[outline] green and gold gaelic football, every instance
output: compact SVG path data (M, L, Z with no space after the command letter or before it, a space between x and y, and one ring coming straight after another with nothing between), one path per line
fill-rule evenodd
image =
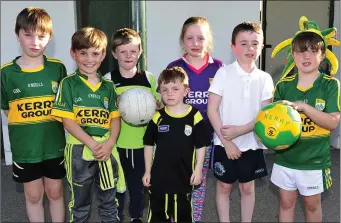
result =
M299 138L301 134L302 124L301 119L299 113L290 106L284 104L280 102L274 102L264 107L258 114L255 121L254 130L256 136L260 142L270 149L279 150L287 149L296 142Z

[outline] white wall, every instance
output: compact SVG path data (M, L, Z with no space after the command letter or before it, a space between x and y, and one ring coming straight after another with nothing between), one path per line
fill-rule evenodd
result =
M192 16L202 16L207 18L212 28L215 46L214 51L212 55L228 64L236 60L230 48L232 29L238 24L244 21L260 22L260 1L171 1L146 1L147 29L147 69L157 75L172 61L177 59L181 56L181 51L179 43L179 37L182 26L186 19Z
M35 6L43 8L48 12L52 19L54 35L49 45L45 54L48 56L62 60L66 67L68 72L69 73L73 72L76 67L69 53L69 51L71 44L71 37L76 29L76 25L75 2L71 1L1 1L1 64L9 62L21 54L21 49L16 39L14 30L15 26L16 17L21 10L30 6ZM11 158L7 126L7 119L2 112L2 124L4 143L6 154L6 163L11 164Z

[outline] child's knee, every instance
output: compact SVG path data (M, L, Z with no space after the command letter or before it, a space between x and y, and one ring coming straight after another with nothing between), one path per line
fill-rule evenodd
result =
M243 195L250 195L254 193L254 184L250 182L251 183L243 183L239 184L240 193Z
M45 191L47 196L49 200L58 200L63 196L63 192L62 188L56 187L53 187L49 188L45 188Z
M281 199L280 201L280 205L282 209L290 209L294 207L296 202L296 200L288 199Z
M36 191L32 192L32 191L30 192L25 192L25 196L27 201L32 204L37 204L41 202L42 202L43 197L44 193L43 191Z
M217 181L217 191L220 193L226 194L230 194L232 188L232 184L222 183L224 182Z
M318 198L314 199L307 199L305 196L304 201L306 210L310 212L314 212L320 208L321 204L319 199Z

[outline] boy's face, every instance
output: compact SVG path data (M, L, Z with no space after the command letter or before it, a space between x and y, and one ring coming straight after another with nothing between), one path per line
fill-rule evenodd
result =
M256 61L258 58L260 54L263 47L263 37L262 35L255 32L243 31L245 32L239 32L236 37L235 41L235 45L231 43L231 48L232 50L236 55L239 62L243 64L250 64Z
M106 55L105 51L92 47L87 49L75 50L75 53L71 48L70 53L72 57L76 62L79 70L82 74L89 76L92 75L97 74L97 71Z
M203 57L206 53L208 41L207 42L208 31L209 33L208 27L203 25L197 24L191 24L187 29L184 35L183 42L184 49L186 53L193 57Z
M311 47L308 47L308 50L303 52L298 52L294 51L292 55L294 59L299 73L302 74L310 74L315 72L319 72L318 70L320 63L324 60L325 56L326 55L322 54L321 50L312 50Z
M115 50L115 52L112 52L115 59L117 59L119 66L123 69L128 71L134 69L136 66L139 58L142 52L140 49L139 43L135 42L132 42L127 44L118 46Z
M38 30L34 32L32 31L24 31L26 30L20 28L18 36L17 34L17 39L20 44L24 54L32 58L35 58L41 56L44 52L51 38L51 35L47 33L44 33Z
M161 97L165 105L172 106L179 105L177 104L183 103L183 100L189 91L189 88L185 88L185 86L179 81L181 80L177 80L174 82L170 82L166 84L163 81L160 86L160 91Z

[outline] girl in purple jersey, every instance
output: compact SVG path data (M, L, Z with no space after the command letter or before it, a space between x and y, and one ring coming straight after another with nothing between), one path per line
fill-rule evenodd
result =
M169 64L167 68L178 66L182 67L187 72L189 79L190 92L185 98L185 102L197 108L202 114L208 125L211 130L213 137L213 130L208 120L206 112L207 108L208 92L211 80L212 80L216 72L223 64L222 62L211 57L210 54L213 49L211 28L206 18L200 17L190 17L184 22L179 40L184 54L181 58ZM201 185L196 188L194 188L192 196L193 208L193 220L196 222L201 221L204 200L206 187L206 178L208 170L211 151L211 145L208 145L205 157Z

